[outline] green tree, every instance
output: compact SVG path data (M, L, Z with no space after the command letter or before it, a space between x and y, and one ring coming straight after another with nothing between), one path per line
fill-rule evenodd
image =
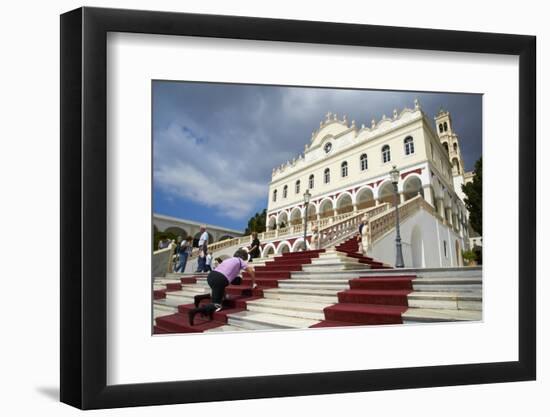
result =
M482 158L480 158L475 164L473 181L467 184L462 185L462 189L466 196L465 203L466 207L470 213L469 218L470 223L473 229L482 236L483 235L482 230Z
M257 213L249 219L247 228L245 230L244 235L248 235L253 232L257 232L260 233L266 231L266 221L267 211L265 208L261 213Z

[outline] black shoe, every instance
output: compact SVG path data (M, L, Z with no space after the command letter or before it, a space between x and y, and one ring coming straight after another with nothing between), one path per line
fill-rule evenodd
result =
M200 304L201 301L205 299L209 299L210 298L210 294L200 294L195 296L194 297L194 302L195 308L198 308Z
M193 310L189 310L188 315L189 321L189 323L192 327L194 324L194 318L197 311L196 309L191 309Z

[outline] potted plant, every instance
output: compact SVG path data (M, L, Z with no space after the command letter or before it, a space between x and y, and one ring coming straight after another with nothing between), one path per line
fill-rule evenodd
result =
M475 252L472 250L465 250L467 251L463 251L462 255L465 262L469 266L473 266L477 265L477 261L476 260L477 256Z

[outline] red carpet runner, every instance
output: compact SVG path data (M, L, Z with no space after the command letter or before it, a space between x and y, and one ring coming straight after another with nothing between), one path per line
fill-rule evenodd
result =
M310 327L329 327L382 324L398 324L403 322L401 316L407 309L407 296L412 290L412 280L415 276L381 276L358 277L349 281L350 289L338 293L338 303L324 309L325 320ZM222 326L227 323L227 315L246 310L246 302L262 298L264 289L277 288L279 281L289 279L292 271L301 271L303 265L311 263L312 259L317 258L324 250L288 253L276 257L265 265L255 267L257 288L251 290L251 278L245 272L242 285L231 285L226 288L226 293L229 297L224 302L224 310L214 314L213 320L204 319L197 315L194 326L189 325L187 312L195 306L193 304L179 305L177 313L156 318L155 334L176 333L196 333ZM340 252L344 252L349 256L355 258L361 263L367 264L373 269L385 269L390 267L358 253L358 244L355 236L335 248ZM181 284L167 284L166 290L154 290L154 299L165 298L166 292L182 290ZM181 278L182 284L196 283L196 278Z

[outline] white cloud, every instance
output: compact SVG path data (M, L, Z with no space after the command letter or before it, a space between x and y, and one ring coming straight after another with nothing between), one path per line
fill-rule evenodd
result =
M168 194L188 199L194 202L217 210L220 214L235 219L243 219L250 215L259 200L266 199L267 189L266 185L247 176L246 166L249 161L247 154L239 149L229 152L225 149L221 152L207 140L199 139L203 132L193 132L172 122L168 128L161 130L155 135L154 146L154 184ZM212 143L219 143L217 139Z

